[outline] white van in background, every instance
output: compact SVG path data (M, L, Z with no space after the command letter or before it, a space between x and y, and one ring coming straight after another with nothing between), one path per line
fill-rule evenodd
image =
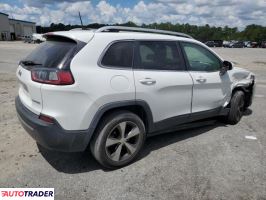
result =
M32 39L33 43L40 43L46 41L46 40L43 36L43 34L41 34L33 33L32 35Z

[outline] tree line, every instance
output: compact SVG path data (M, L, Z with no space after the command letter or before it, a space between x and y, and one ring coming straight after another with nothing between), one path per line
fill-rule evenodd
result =
M211 26L207 24L203 26L191 25L187 23L185 24L173 24L168 22L166 23L161 23L143 24L139 26L132 22L128 22L123 24L112 24L113 25L137 27L157 29L180 32L185 33L190 35L194 38L201 41L216 40L226 40L253 41L260 42L266 40L266 27L259 25L254 24L246 26L241 32L236 26L232 28L227 26L223 27L219 27ZM36 28L38 33L43 33L57 31L67 31L76 28L81 28L81 25L65 25L61 23L57 24L52 23L50 26L43 27L38 25ZM94 23L83 26L83 28L89 28L96 29L110 24L103 24Z

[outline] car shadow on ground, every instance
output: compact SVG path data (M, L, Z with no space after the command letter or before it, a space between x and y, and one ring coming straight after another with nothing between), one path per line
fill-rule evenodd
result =
M244 111L243 115L246 116L248 116L252 114L252 110L249 108L248 108Z
M86 151L82 152L71 153L67 152L62 152L52 151L45 148L38 144L37 144L39 151L41 154L50 165L58 171L61 172L72 174L86 172L92 171L96 170L101 169L101 165L97 163L97 162L92 155L89 150L90 149L86 149Z
M201 126L194 128L188 129L172 132L166 133L162 135L158 135L151 137L147 138L146 142L141 154L138 159L138 160L142 159L150 154L150 152L154 151L172 144L192 138L208 132L218 127L225 127L228 125L220 121L215 121L207 125Z
M86 151L78 153L67 153L51 151L48 150L39 145L38 146L39 150L41 154L46 160L50 165L58 171L70 174L83 173L101 169L102 170L107 172L112 170L104 169L94 158L90 152L89 147ZM147 138L145 145L140 154L136 162L141 159L143 159L147 156L153 151L177 142L185 140L208 132L217 127L226 126L228 125L219 121L215 121L208 125L203 126L196 128L183 130L166 133L151 137Z

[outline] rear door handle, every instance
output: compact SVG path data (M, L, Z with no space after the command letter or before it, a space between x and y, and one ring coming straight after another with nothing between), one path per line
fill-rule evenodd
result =
M156 80L150 78L147 78L139 80L140 83L144 85L154 85L156 82Z
M202 77L198 77L197 79L196 77L196 81L200 83L205 83L207 79Z

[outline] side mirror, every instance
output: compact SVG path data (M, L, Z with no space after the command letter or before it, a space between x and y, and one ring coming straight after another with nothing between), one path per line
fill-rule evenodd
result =
M231 62L227 61L224 61L223 63L223 67L224 65L227 69L228 70L232 70L233 67Z
M225 71L232 70L233 66L232 68L232 63L228 61L224 61L223 64L222 68L221 66L220 74L223 75L227 72Z

